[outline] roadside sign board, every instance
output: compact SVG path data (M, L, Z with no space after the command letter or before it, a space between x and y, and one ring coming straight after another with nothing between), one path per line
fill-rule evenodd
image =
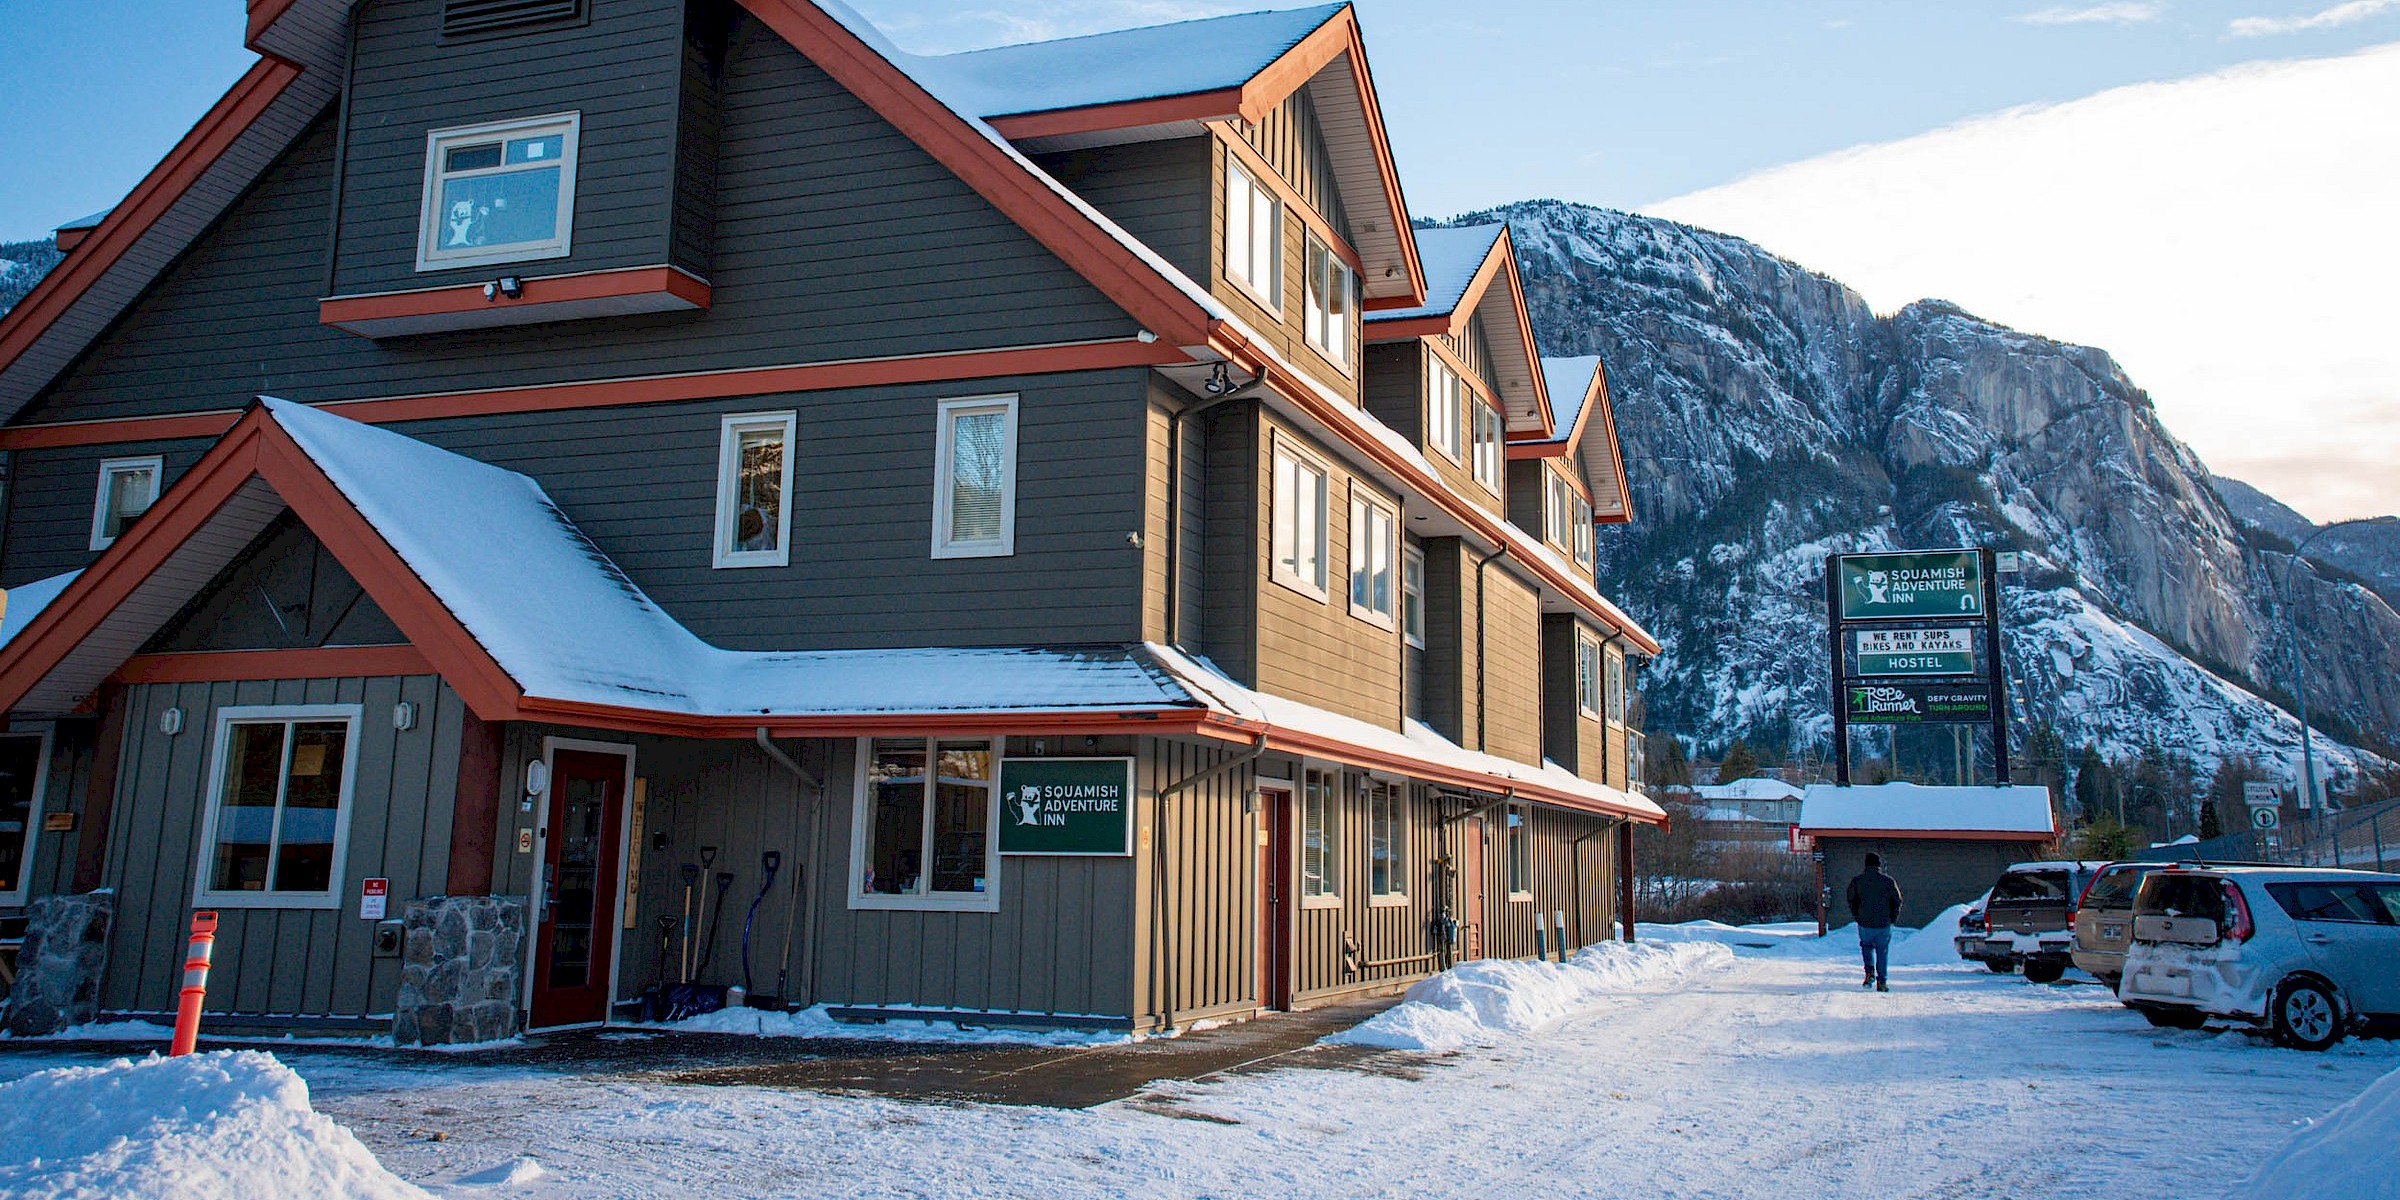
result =
M2260 831L2274 831L2280 828L2280 809L2273 807L2256 807L2251 810L2251 824L2254 829Z
M360 913L362 920L381 920L386 918L389 892L389 878L377 877L362 879Z
M1814 849L1814 837L1802 833L1799 824L1788 825L1787 838L1787 852L1795 854L1807 853Z
M1861 676L1931 676L1976 674L1977 664L1975 645L1978 630L1972 627L1925 628L1877 627L1850 630L1850 640L1855 663L1853 674Z
M1982 554L1974 549L1845 555L1838 556L1839 618L1844 621L1944 617L1981 617L1985 616Z
M2246 781L2243 785L2243 795L2245 803L2250 807L2277 807L2280 803L2280 798L2273 784L2265 781Z
M1848 683L1844 687L1846 721L1855 724L1910 724L1989 723L1993 718L1992 689L1983 681L1940 683L1917 681L1897 681L1886 683Z
M1043 758L1007 759L1001 764L999 853L1015 855L1089 855L1122 856L1132 854L1133 760L1121 758Z

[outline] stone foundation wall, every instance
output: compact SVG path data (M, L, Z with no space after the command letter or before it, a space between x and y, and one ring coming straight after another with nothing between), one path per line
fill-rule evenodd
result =
M26 932L18 958L17 976L7 1004L6 1027L12 1036L41 1036L97 1019L99 988L113 922L114 895L106 890L79 895L37 896L28 907Z
M519 1033L519 1003L523 982L521 957L525 933L525 904L521 898L500 896L431 897L408 902L404 914L403 974L395 1008L393 1038L397 1045L463 1044L504 1039Z

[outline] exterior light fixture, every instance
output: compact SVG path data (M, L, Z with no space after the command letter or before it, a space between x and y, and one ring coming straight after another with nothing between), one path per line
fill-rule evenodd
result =
M405 732L413 729L417 722L417 706L412 702L403 700L396 703L392 711L392 722L395 730Z
M160 713L158 725L161 733L169 737L178 736L184 727L184 711L179 707L171 706Z
M525 791L528 796L540 796L546 792L549 784L549 769L544 761L537 759L527 763L525 778Z

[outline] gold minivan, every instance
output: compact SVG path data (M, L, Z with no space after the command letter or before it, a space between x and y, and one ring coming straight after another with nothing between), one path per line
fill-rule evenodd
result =
M2121 980L2126 949L2131 939L2135 897L2142 879L2150 872L2172 865L2165 862L2114 862L2096 873L2076 906L2070 955L2074 965L2115 991Z

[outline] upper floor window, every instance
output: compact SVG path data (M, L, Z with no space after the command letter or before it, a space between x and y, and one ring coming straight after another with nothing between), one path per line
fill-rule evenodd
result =
M417 267L418 271L560 257L569 254L580 115L568 113L430 131L428 138Z
M1606 720L1612 724L1622 724L1625 716L1624 660L1621 655L1610 654L1606 662Z
M794 412L727 415L722 421L713 567L788 566L790 521L788 498L792 476L791 450L795 435Z
M156 501L161 485L164 461L157 456L105 460L100 465L97 491L89 548L94 551L105 550Z
M1350 613L1390 629L1395 618L1394 553L1395 522L1390 510L1365 497L1353 495L1350 510Z
M1228 277L1251 293L1265 308L1281 314L1281 236L1280 206L1275 196L1237 161L1229 148L1226 161L1225 268Z
M1578 493L1571 496L1572 536L1572 550L1575 563L1588 573L1595 568L1595 529L1592 505Z
M1473 474L1477 481L1496 495L1501 492L1504 464L1503 423L1499 411L1477 401L1472 406Z
M1602 715L1602 666L1603 649L1599 642L1579 627L1576 631L1576 692L1578 709L1582 714L1596 718Z
M1326 570L1327 476L1325 470L1279 445L1274 454L1271 523L1272 577L1279 582L1322 598L1326 593Z
M1402 563L1401 615L1402 630L1408 645L1421 649L1425 648L1425 560L1423 551L1413 546L1403 548Z
M1333 362L1347 366L1352 362L1352 320L1355 310L1356 274L1333 250L1312 234L1307 240L1304 333L1308 342Z
M1338 857L1335 851L1333 820L1335 777L1331 772L1306 769L1300 802L1301 893L1304 907L1335 904L1338 893Z
M1014 500L1017 398L1007 396L943 401L939 407L932 553L935 558L1008 556L1013 553Z
M361 712L358 705L221 708L213 748L215 767L207 806L196 900L204 906L334 908L342 904L342 872L357 747L352 732Z
M1570 540L1571 505L1572 489L1566 479L1555 469L1545 468L1543 472L1543 539L1555 547L1566 548Z
M1429 355L1429 383L1427 403L1427 442L1454 462L1461 461L1461 435L1465 404L1471 400L1472 394L1466 390L1460 377L1445 361Z

